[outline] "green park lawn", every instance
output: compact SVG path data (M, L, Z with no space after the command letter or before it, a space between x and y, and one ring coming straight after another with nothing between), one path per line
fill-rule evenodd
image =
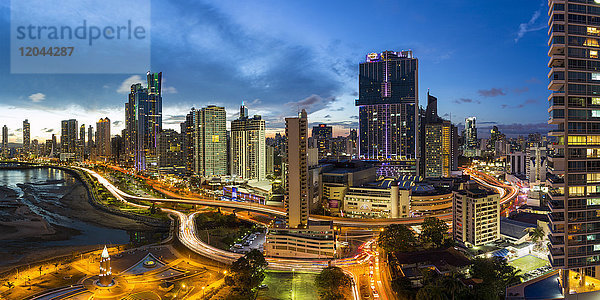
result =
M519 274L523 274L532 270L534 270L541 267L549 264L549 262L545 260L539 258L532 255L527 255L511 261L508 264L520 270Z

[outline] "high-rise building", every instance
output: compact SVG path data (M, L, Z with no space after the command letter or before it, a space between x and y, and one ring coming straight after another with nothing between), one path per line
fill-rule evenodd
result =
M500 238L500 207L499 203L500 195L496 193L473 186L467 186L465 189L454 192L453 205L453 234L454 238L458 243L469 246L480 246L494 242Z
M5 124L2 128L2 151L1 153L3 158L8 158L9 154L8 143L8 128Z
M94 154L94 141L93 136L94 138L94 133L92 125L89 125L87 135L87 150L86 150L89 156L93 156Z
M325 124L320 124L312 128L312 137L315 142L316 146L318 149L318 158L320 159L325 158L330 151L331 145L331 140L333 136L332 133L332 127Z
M231 122L231 174L235 176L239 176L244 179L251 179L264 180L266 176L266 155L265 122L258 114L251 118L247 116L248 111L246 107L242 104L239 118Z
M465 156L470 157L477 156L478 150L478 142L476 122L476 117L470 117L465 119L464 144L465 142L463 152Z
M74 155L77 153L78 129L78 121L74 119L68 120L63 120L61 126L61 136L60 140L61 146L61 153L70 153Z
M171 129L166 129L161 132L159 139L159 167L161 171L170 172L185 167L185 161L183 156L182 145L182 135L176 131Z
M286 152L286 161L287 165L286 174L286 178L285 205L287 213L287 224L289 228L304 228L308 226L309 203L308 166L307 156L308 146L308 121L306 112L303 108L298 117L290 118L286 118L286 135L287 139Z
M421 175L427 177L449 177L454 170L458 170L458 145L457 128L449 121L438 116L437 111L437 98L427 93L428 103L425 111L421 111L420 118L420 137L421 149L420 169Z
M22 130L23 136L23 152L26 154L30 152L30 124L27 119L23 121L23 126Z
M274 174L274 167L275 153L275 149L274 147L270 145L266 145L266 159L265 161L266 169L265 171L267 175L270 174Z
M106 118L101 118L96 124L96 155L104 159L110 159L112 154L111 133L111 124L110 120L107 116Z
M417 159L418 147L418 60L413 55L412 51L403 51L399 52L385 51L381 53L371 53L366 56L366 61L360 64L359 87L359 98L356 102L356 106L359 106L359 131L360 139L359 146L360 156L367 159L404 160Z
M161 92L162 72L158 73L153 73L147 72L147 87L143 87L141 83L132 84L128 100L125 106L125 125L126 129L125 142L126 151L136 170L142 170L155 171L158 166L158 136L162 129L162 96Z
M85 124L81 124L79 128L79 132L78 147L79 157L83 159L86 157L85 137L85 133L86 127L85 129Z
M191 111L186 117L186 121L181 125L184 132L184 155L186 158L187 169L188 173L204 176L221 176L227 174L226 121L226 113L224 107L219 107L212 105L196 111L193 107Z
M556 142L550 145L548 160L549 205L550 209L549 258L552 267L559 270L559 277L565 294L587 292L586 276L600 278L600 220L597 216L600 209L600 201L598 197L600 180L600 152L598 148L600 144L600 72L596 66L600 63L600 24L598 20L599 1L549 0L549 61L548 65L551 69L548 75L550 82L548 87L551 91L549 98L549 123L558 126L548 134L556 137ZM575 282L569 282L575 278Z

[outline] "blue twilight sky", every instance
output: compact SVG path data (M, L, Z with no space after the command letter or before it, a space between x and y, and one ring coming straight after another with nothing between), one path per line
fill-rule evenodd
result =
M307 108L310 123L325 122L336 126L333 134L345 134L348 128L357 127L357 109L354 104L358 89L358 64L368 52L411 49L419 60L419 94L421 106L426 102L427 88L439 99L439 114L461 125L467 116L477 116L479 128L497 124L501 131L512 134L547 131L547 60L547 1L530 0L476 1L469 0L431 1L378 0L372 1L199 1L183 0L151 1L151 71L163 71L163 111L164 127L179 129L179 123L190 108L213 104L225 106L228 111L228 119L232 121L243 99L252 114L262 114L270 134L283 127L284 117L295 115L299 108ZM95 75L85 74L10 74L10 1L0 0L0 125L8 124L12 142L21 142L20 126L23 119L29 118L32 129L32 138L45 139L60 131L60 119L75 118L88 125L107 115L113 122L113 135L123 128L124 108L130 83L145 82L145 69L135 74Z

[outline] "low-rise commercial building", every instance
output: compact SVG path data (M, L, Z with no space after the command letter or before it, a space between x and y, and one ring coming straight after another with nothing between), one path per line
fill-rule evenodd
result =
M273 227L269 229L264 246L265 256L273 257L288 258L325 259L334 258L336 254L336 235L332 222L316 222L310 221L308 228L302 229Z

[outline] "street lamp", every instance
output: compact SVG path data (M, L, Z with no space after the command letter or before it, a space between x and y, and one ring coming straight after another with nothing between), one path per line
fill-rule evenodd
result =
M204 289L205 291L205 287L203 285L202 290L203 298L205 296Z

